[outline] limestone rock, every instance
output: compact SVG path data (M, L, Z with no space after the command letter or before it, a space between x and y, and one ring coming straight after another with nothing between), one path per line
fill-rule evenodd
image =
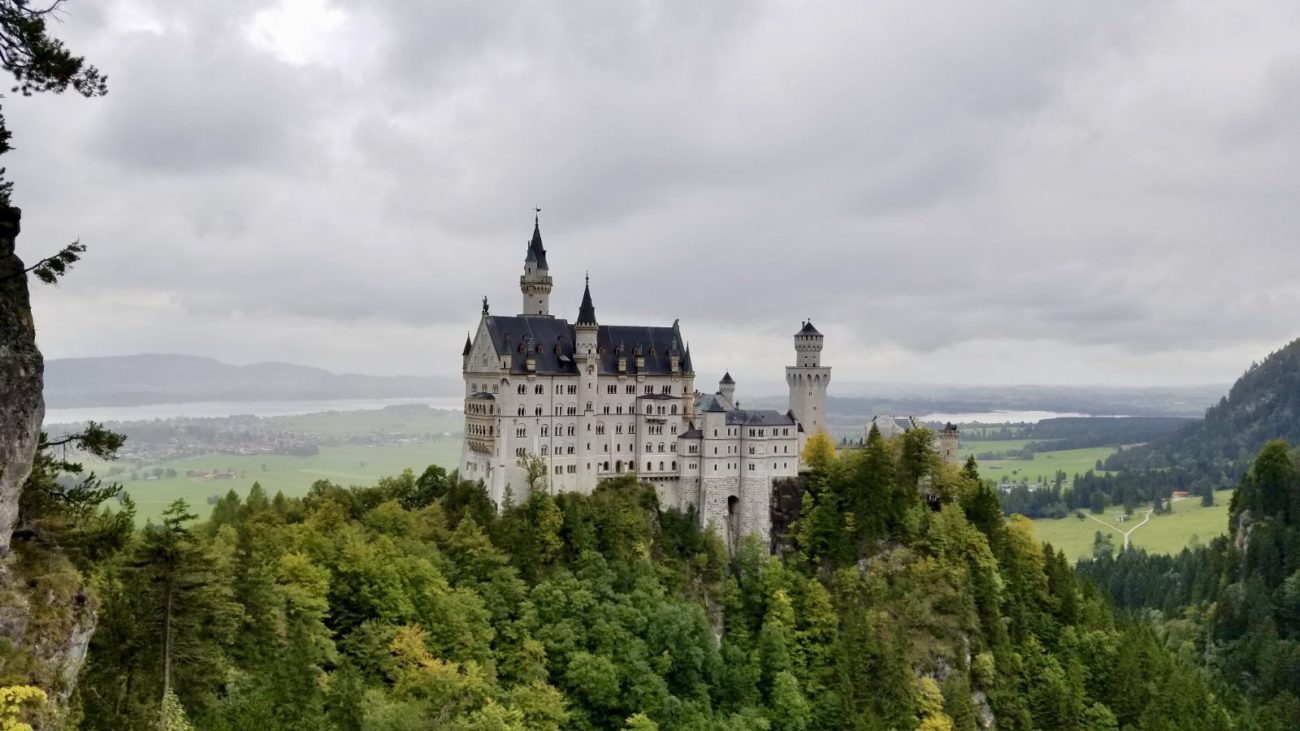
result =
M43 361L36 344L26 278L22 273L24 265L13 249L19 228L20 212L17 208L0 209L0 555L7 553L18 517L19 496L30 471L44 415L43 387Z

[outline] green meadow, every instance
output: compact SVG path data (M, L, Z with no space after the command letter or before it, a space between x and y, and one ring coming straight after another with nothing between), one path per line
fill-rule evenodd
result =
M1227 533L1228 519L1228 506L1232 493L1229 489L1215 492L1215 506L1203 508L1198 497L1192 497L1174 502L1172 513L1159 515L1153 514L1147 523L1138 527L1150 506L1143 506L1125 523L1117 519L1124 512L1122 506L1112 506L1102 514L1080 519L1073 513L1062 519L1041 519L1033 521L1035 532L1039 540L1050 543L1056 548L1062 550L1071 561L1091 555L1095 534L1099 531L1108 532L1117 550L1124 544L1123 532L1133 529L1130 535L1131 545L1155 553L1175 554L1193 541L1206 542L1215 537Z
M989 460L978 462L981 477L1000 481L1005 479L1016 483L1026 479L1032 483L1041 480L1051 483L1058 470L1065 472L1067 483L1076 474L1082 474L1090 470L1096 470L1096 463L1113 453L1113 448L1107 447L1085 448L1034 453L1033 460ZM963 446L963 456L989 450L973 445L996 444L1000 442L970 442Z
M175 469L178 477L146 480L122 480L125 490L136 503L139 521L157 518L174 499L184 498L195 512L205 517L210 509L208 497L223 495L231 489L244 496L255 481L272 495L282 491L287 497L304 495L314 481L325 479L343 485L373 485L380 477L396 475L409 468L418 474L433 463L452 470L458 465L461 446L460 438L446 438L419 444L321 447L319 454L310 456L213 454L161 462L150 466ZM188 471L203 473L234 472L230 478L186 477Z

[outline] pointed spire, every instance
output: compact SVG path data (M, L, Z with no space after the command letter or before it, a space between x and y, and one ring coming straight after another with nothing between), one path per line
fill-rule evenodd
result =
M546 252L543 246L540 230L539 213L541 208L535 208L535 228L527 249L526 262L534 262L538 270L548 270L546 256Z
M575 325L582 325L597 326L595 311L590 292L588 275L584 289L584 293L580 307L579 314Z
M719 383L731 385L736 383L735 382L729 371L724 373L724 376Z
M471 338L469 333L467 331L467 336L462 355L466 356L470 354L472 347L472 343Z

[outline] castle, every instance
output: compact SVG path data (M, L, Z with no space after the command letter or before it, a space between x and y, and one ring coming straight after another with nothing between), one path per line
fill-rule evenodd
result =
M549 300L553 285L537 220L519 279L523 312L514 316L491 315L486 297L475 335L467 338L463 352L465 437L460 468L462 477L483 481L491 498L500 506L509 493L516 502L527 497L529 481L526 464L538 457L545 465L547 490L591 492L600 480L626 474L654 486L664 507L695 508L702 525L713 525L733 546L741 534L753 532L769 540L772 481L797 475L802 447L808 436L825 427L825 404L831 369L821 364L823 337L809 321L794 335L795 364L786 368L789 411L740 409L731 375L724 374L714 394L697 392L691 354L676 320L669 326L628 326L599 324L588 281L574 323L551 315Z

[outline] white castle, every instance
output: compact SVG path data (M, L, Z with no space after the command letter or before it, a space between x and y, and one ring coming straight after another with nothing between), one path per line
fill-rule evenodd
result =
M823 336L807 321L794 336L796 364L786 368L789 411L739 409L731 374L724 375L715 394L696 392L692 358L676 320L669 326L623 326L598 323L588 281L575 323L554 317L548 308L552 283L537 221L520 279L524 312L514 316L490 315L486 297L475 335L467 338L463 353L465 434L460 471L464 478L482 481L498 506L509 493L517 502L527 497L528 477L523 462L537 456L547 465L546 484L549 491L591 492L600 480L627 474L654 486L664 507L696 508L702 525L713 525L732 545L742 533L757 532L766 542L770 537L770 508L773 480L797 475L802 448L807 436L825 428L825 404L831 369L820 364Z

